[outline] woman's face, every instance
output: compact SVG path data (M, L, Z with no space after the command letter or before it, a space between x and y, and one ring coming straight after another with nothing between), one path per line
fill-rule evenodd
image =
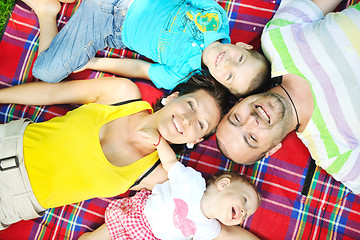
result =
M176 144L191 143L195 144L203 140L202 137L212 132L216 127L220 120L220 110L214 98L205 91L203 90L198 90L198 91L181 96L179 96L176 92L168 96L165 107L159 110L161 115L158 119L158 129L163 138L172 143Z

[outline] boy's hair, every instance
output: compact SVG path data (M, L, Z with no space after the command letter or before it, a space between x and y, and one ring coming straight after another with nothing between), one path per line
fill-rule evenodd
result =
M223 171L221 171L207 179L206 183L206 187L208 187L217 183L217 181L223 177L229 177L231 182L238 181L244 182L253 188L257 194L259 202L258 200L258 207L259 207L261 200L261 196L260 192L256 186L248 180L246 176L235 172Z
M251 95L266 91L270 89L272 84L271 77L271 65L267 58L264 55L257 51L253 49L249 49L248 51L259 60L263 62L263 67L261 70L252 81L249 87L249 91L247 95Z
M230 100L231 95L228 89L227 89L217 81L208 73L204 71L196 70L189 74L186 78L188 78L188 82L181 83L174 88L171 92L179 92L178 96L189 94L197 91L202 90L206 91L209 95L213 97L219 108L221 116L220 115L221 119L231 107ZM185 149L185 144L179 144L176 148L173 144L172 146L175 152L179 152ZM161 103L160 99L154 104L154 111L156 111L163 107ZM216 130L215 128L213 131L203 137L205 140L212 136Z

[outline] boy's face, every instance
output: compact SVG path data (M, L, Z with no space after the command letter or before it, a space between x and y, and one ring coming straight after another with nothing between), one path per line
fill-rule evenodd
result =
M207 47L203 52L202 56L202 60L209 70L210 73L213 77L227 88L236 96L243 96L249 93L249 89L253 80L258 74L264 66L263 62L255 55L250 51L253 47L250 45L240 42L233 44L223 44L219 42L214 42Z
M225 225L229 226L238 225L243 221L252 215L256 211L259 206L259 200L258 195L254 189L249 183L239 180L235 180L231 182L229 178L224 178L219 180L216 184L219 191L217 192L218 196L216 198L216 206L213 206L217 213L216 219Z

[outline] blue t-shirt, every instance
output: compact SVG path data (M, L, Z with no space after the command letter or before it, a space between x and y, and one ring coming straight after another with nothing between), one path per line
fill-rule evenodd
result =
M214 0L168 0L164 1L134 0L129 9L122 30L122 40L127 47L153 60L155 63L150 66L149 74L150 78L158 88L172 89L181 82L185 81L183 78L187 76L190 72L197 69L201 69L201 58L202 52L209 44L219 40L224 43L230 43L229 30L229 26L226 11Z

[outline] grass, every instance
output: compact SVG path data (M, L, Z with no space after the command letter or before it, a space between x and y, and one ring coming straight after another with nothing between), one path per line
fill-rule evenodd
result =
M7 18L8 19L13 8L13 7L15 0L1 0L0 3L0 33L2 32L4 27L7 22Z

